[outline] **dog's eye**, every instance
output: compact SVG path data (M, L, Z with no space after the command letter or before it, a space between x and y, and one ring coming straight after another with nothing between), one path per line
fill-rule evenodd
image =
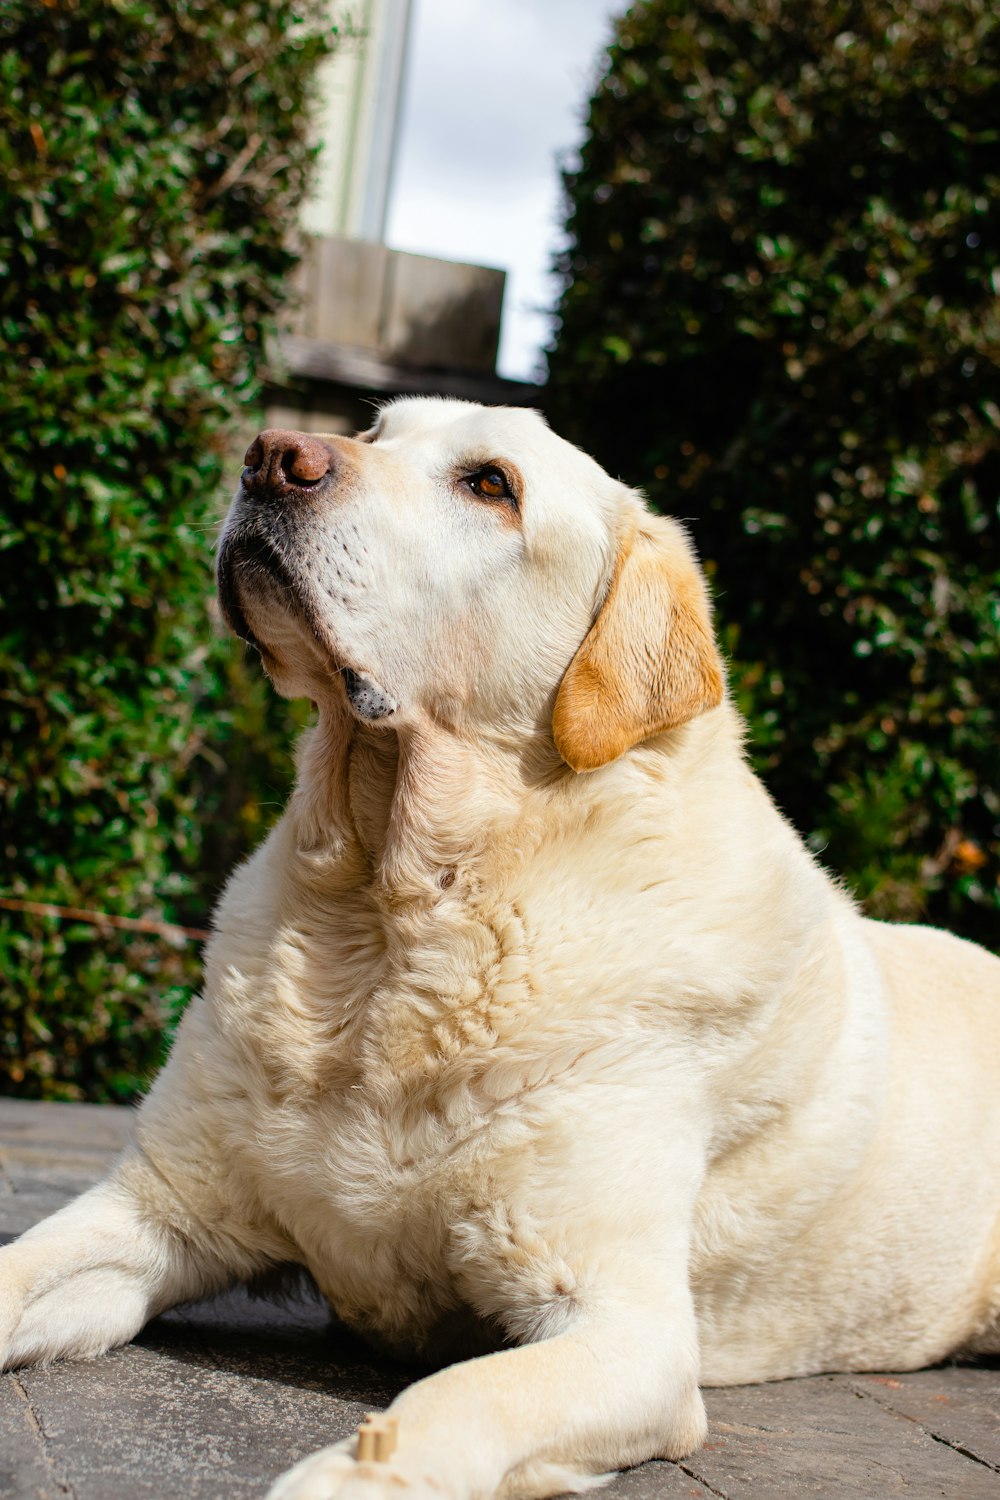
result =
M506 475L500 470L491 466L487 466L467 477L465 481L474 494L482 498L495 501L508 501L516 503Z

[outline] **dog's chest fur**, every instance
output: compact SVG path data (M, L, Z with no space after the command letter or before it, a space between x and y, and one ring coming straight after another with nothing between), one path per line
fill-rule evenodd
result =
M397 1348L448 1354L489 1343L491 1335L467 1312L469 1235L494 1264L486 1280L503 1280L503 1261L511 1252L509 1225L494 1234L483 1211L498 1175L531 1174L533 1155L558 1111L559 1081L593 1040L567 997L558 995L541 956L547 948L515 901L479 903L460 890L442 892L439 901L386 917L365 893L341 894L328 908L300 893L297 918L284 921L267 949L244 964L232 963L214 997L214 1019L246 1090L227 1130L227 1149L345 1322ZM565 1295L559 1270L552 1271L553 1298Z

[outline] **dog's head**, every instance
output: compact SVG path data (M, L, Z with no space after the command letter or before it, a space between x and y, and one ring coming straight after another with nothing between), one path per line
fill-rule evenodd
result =
M233 630L256 647L279 692L326 702L333 698L367 723L397 726L427 718L494 741L516 742L545 724L564 760L576 770L594 770L641 741L692 718L722 700L722 668L712 636L705 586L685 534L676 523L651 515L636 495L555 434L536 412L435 399L403 399L384 408L374 429L355 438L269 431L252 443L222 538L217 569L222 607Z

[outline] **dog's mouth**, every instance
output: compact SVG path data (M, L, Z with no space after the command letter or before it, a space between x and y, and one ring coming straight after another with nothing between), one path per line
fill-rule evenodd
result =
M224 536L218 555L216 572L219 601L224 618L233 632L266 659L274 654L270 649L268 640L261 633L261 621L277 608L283 615L304 622L315 636L307 599L277 544L261 530L241 527Z
M398 700L370 676L356 671L349 667L343 667L341 671L349 704L356 716L369 722L381 721L392 717L399 708Z
M232 631L260 655L264 667L273 678L281 663L281 653L263 625L277 610L283 618L295 621L308 641L321 652L326 675L343 681L348 704L355 715L368 722L382 721L397 713L399 701L369 674L349 665L331 649L328 632L320 628L307 588L299 581L277 543L258 528L239 527L224 537L217 558L217 583L221 612Z

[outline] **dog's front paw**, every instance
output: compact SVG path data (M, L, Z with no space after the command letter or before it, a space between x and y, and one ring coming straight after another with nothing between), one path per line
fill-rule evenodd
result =
M66 1266L50 1264L57 1257L50 1255L48 1265L39 1254L40 1270L36 1273L31 1261L34 1247L26 1240L5 1248L0 1258L0 1371L63 1358L87 1359L130 1340L146 1319L147 1301L141 1286L112 1267L85 1266L79 1271L71 1253L65 1257Z
M415 1471L397 1456L381 1461L367 1461L357 1459L357 1437L351 1437L311 1455L281 1476L268 1493L266 1500L391 1500L443 1500L445 1491L426 1475Z
M280 1476L268 1493L266 1500L333 1500L333 1496L340 1496L359 1474L360 1466L352 1454L357 1442L352 1438L314 1453Z

